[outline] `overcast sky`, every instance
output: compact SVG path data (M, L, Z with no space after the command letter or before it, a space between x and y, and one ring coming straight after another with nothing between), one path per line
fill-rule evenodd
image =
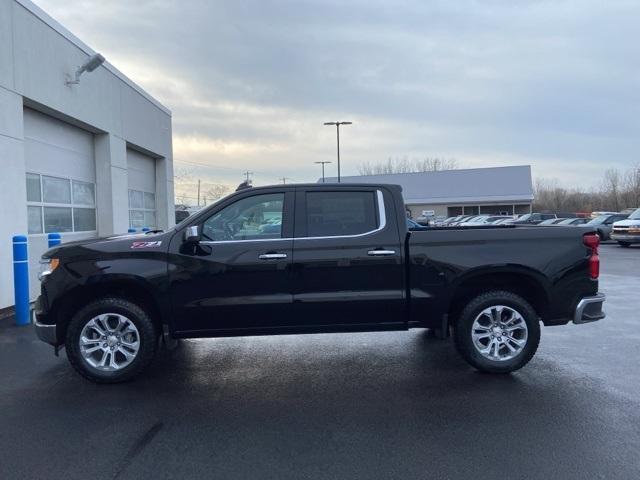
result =
M327 174L335 174L335 129L321 125L326 121L347 120L355 122L341 133L343 175L356 174L358 164L402 157L438 156L457 159L461 167L532 164L535 177L556 177L567 186L598 184L606 167L628 168L640 160L640 1L489 1L353 1L252 1L88 0L80 1L36 0L37 4L173 111L174 165L208 181L237 184L246 168L255 172L255 184L275 183L282 175L294 181L316 181L321 170L313 161L331 160Z

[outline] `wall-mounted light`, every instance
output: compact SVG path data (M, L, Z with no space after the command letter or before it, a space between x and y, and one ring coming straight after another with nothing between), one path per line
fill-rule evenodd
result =
M101 54L97 53L88 58L81 66L79 66L75 72L73 80L69 79L65 83L68 85L79 84L80 80L80 76L85 72L92 72L106 60Z

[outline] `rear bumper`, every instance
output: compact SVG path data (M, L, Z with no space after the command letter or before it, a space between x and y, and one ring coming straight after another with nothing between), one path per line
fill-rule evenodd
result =
M573 319L573 324L581 324L588 323L603 319L606 315L602 308L606 298L603 293L597 293L596 295L582 298L578 303L576 307Z

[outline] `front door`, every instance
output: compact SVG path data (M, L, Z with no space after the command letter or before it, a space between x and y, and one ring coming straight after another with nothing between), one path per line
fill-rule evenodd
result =
M334 329L356 330L405 327L407 318L405 308L403 252L397 225L398 218L404 218L404 212L398 215L390 192L383 189L356 187L351 190L327 187L299 188L296 194L296 213L293 266L294 280L294 308L297 324L309 327L330 326Z
M171 292L175 330L181 332L200 332L236 329L260 329L281 326L292 305L291 278L292 246L292 223L293 192L272 190L253 192L249 190L213 209L211 214L197 223L202 238L198 244L187 244L179 233L172 240L169 260Z

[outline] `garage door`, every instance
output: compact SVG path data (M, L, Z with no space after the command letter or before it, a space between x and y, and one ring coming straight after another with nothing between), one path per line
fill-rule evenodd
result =
M132 149L127 149L127 156L128 177L129 199L129 217L130 227L138 229L146 227L153 228L157 227L156 216L156 200L155 196L156 186L156 178L155 159Z
M63 241L78 240L96 236L95 168L93 135L91 133L31 109L24 109L24 137L26 172L29 251L32 295L36 292L39 285L36 276L40 256L47 248L46 233L59 232L63 235Z

